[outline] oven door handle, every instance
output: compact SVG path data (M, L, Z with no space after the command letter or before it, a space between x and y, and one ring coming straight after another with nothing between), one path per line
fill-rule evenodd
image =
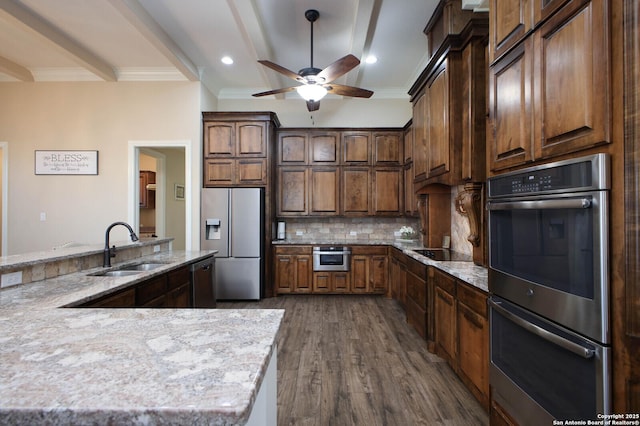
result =
M499 303L489 299L488 304L506 318L513 322L517 325L534 334L573 353L586 359L592 358L595 354L595 350L587 348L550 332L519 317L501 306Z
M592 200L589 198L573 198L571 199L554 199L546 200L524 201L502 202L487 202L487 210L509 210L532 209L584 209L592 207Z

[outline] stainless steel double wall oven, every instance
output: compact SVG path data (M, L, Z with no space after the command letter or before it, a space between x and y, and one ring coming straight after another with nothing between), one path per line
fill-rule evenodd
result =
M611 411L610 380L609 272L608 206L610 186L609 159L605 153L557 162L492 177L488 181L489 282L490 298L490 380L493 398L501 405L522 425L551 424L552 420L597 419L598 414L607 414Z

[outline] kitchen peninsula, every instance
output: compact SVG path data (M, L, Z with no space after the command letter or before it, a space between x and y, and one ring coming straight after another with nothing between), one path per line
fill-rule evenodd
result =
M117 268L121 262L142 261L163 263L158 269L124 277L109 277L88 275L105 268L76 266L90 265L92 256L101 257L99 247L77 247L35 255L14 256L0 260L0 271L22 268L24 279L34 281L0 290L0 322L3 328L0 349L0 424L276 424L276 377L277 353L276 340L284 312L280 310L150 309L120 309L69 308L148 279L212 256L210 251L170 251L170 240L151 240L119 247ZM38 280L30 278L39 275L40 268L49 276L61 272L76 271Z

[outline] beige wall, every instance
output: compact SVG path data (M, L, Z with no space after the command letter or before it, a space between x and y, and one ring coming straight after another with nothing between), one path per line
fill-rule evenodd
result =
M180 148L163 148L154 150L165 155L166 184L165 191L165 235L174 237L173 248L177 250L185 250L185 200L175 200L175 184L185 185L185 156L184 149ZM199 208L195 205L194 207L199 217Z
M200 83L184 82L122 82L116 83L94 82L74 83L0 83L0 140L8 142L10 167L8 181L8 255L48 249L70 241L95 244L103 242L106 227L114 221L127 220L128 144L130 140L187 140L191 142L193 168L190 175L194 203L199 203L199 189L201 185L201 105L210 106L215 99L211 96L203 103ZM34 150L99 150L99 174L95 176L35 176L34 171ZM126 240L129 234L121 227L115 227L112 233L112 241ZM195 208L191 220L196 224L199 209ZM196 226L192 234L195 244L198 235ZM46 213L46 221L40 221L40 213Z

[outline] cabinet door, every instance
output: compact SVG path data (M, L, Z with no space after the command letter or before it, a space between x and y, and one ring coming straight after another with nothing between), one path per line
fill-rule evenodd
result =
M455 301L454 296L449 293L439 286L435 286L435 340L439 355L446 359L453 368L455 366L456 354L456 328Z
M308 215L307 196L307 192L308 184L307 180L308 172L306 168L288 168L280 167L279 173L278 215L284 216L301 215Z
M412 125L405 129L403 137L404 165L413 160L413 138L414 132L413 125Z
M206 159L204 163L204 187L222 185L226 186L234 184L234 172L235 160L231 159L216 160Z
M369 272L369 256L365 255L352 255L351 260L352 291L354 293L364 293L368 292Z
M460 129L461 139L461 180L467 182L484 182L486 178L486 140L487 104L486 100L488 63L486 54L487 50L486 45L483 41L474 40L464 48L461 58L461 95L458 101L460 105L461 123Z
M374 255L370 257L369 278L370 276L370 291L376 293L387 293L387 279L389 271L388 260L388 256L386 255Z
M413 155L414 181L421 181L426 179L427 171L427 158L428 154L427 145L427 117L426 106L428 95L424 92L417 97L414 102L413 109Z
M339 211L339 169L335 168L311 168L310 173L310 180L311 184L310 195L310 215L337 215Z
M537 24L549 17L563 5L569 1L567 0L529 0L529 2L533 4L533 8L534 24ZM583 4L591 0L573 0L572 3L577 4Z
M342 140L343 164L352 165L369 165L371 160L371 149L370 132L344 131L346 132L342 132Z
M346 272L334 272L333 274L332 291L335 293L348 293L351 291L350 286L350 273Z
M529 162L533 159L532 145L533 141L532 120L532 64L531 39L528 38L491 68L489 82L490 86L489 99L492 134L490 141L490 170L495 171Z
M331 273L327 271L322 271L318 272L313 272L313 293L327 293L331 292L332 285L331 284Z
M259 185L267 183L267 164L266 159L257 159L241 159L235 160L236 170L235 183L247 185Z
M447 173L450 169L450 160L449 149L450 139L449 92L449 73L447 69L448 58L428 85L427 117L428 115L427 138L427 144L429 152L427 160L428 168L427 173L429 178Z
M427 290L425 280L407 270L406 275L406 299L407 321L424 339L428 339L427 304Z
M402 165L404 161L403 152L403 141L401 132L373 132L372 134L374 162L375 165Z
M404 198L405 216L417 216L417 198L414 192L413 175L413 170L412 163L404 166L403 170L404 178Z
M308 160L308 136L307 132L280 132L278 138L278 165L306 165Z
M266 123L262 122L238 122L236 125L236 156L241 157L266 157Z
M163 306L166 299L167 283L167 277L165 275L150 279L140 284L136 288L136 306L147 307L158 307Z
M204 153L205 157L216 157L225 156L230 157L235 155L235 123L217 122L206 122L204 125Z
M310 164L330 164L337 165L339 161L339 146L340 138L338 132L321 132L323 133L312 132L309 136Z
M486 408L489 404L489 332L487 319L473 310L465 304L459 301L457 305L458 346L458 355L459 371L465 378L465 382L470 385L474 394Z
M574 0L546 21L534 35L534 85L535 155L536 159L549 158L611 142L611 64L609 47L608 0L593 0L584 5L582 1Z
M312 255L297 255L296 258L295 269L296 267L296 275L294 292L301 293L307 293L311 292L313 287L312 270Z
M371 207L371 201L370 197L371 189L371 176L369 167L360 168L348 167L342 167L342 187L341 191L342 203L342 211L345 216L365 216L369 214Z
M534 0L490 0L489 15L490 33L490 61L492 62L526 36L533 27L533 6Z
M375 168L373 171L373 192L372 196L373 210L373 214L377 215L398 216L403 214L403 210L402 201L404 197L404 193L402 187L402 179L403 171L399 168Z
M275 257L276 264L274 273L275 277L275 285L274 285L276 294L284 294L291 293L295 287L296 272L295 257L294 255L284 254L277 254Z
M185 284L168 292L166 298L166 307L179 309L191 307L191 287L189 284Z

